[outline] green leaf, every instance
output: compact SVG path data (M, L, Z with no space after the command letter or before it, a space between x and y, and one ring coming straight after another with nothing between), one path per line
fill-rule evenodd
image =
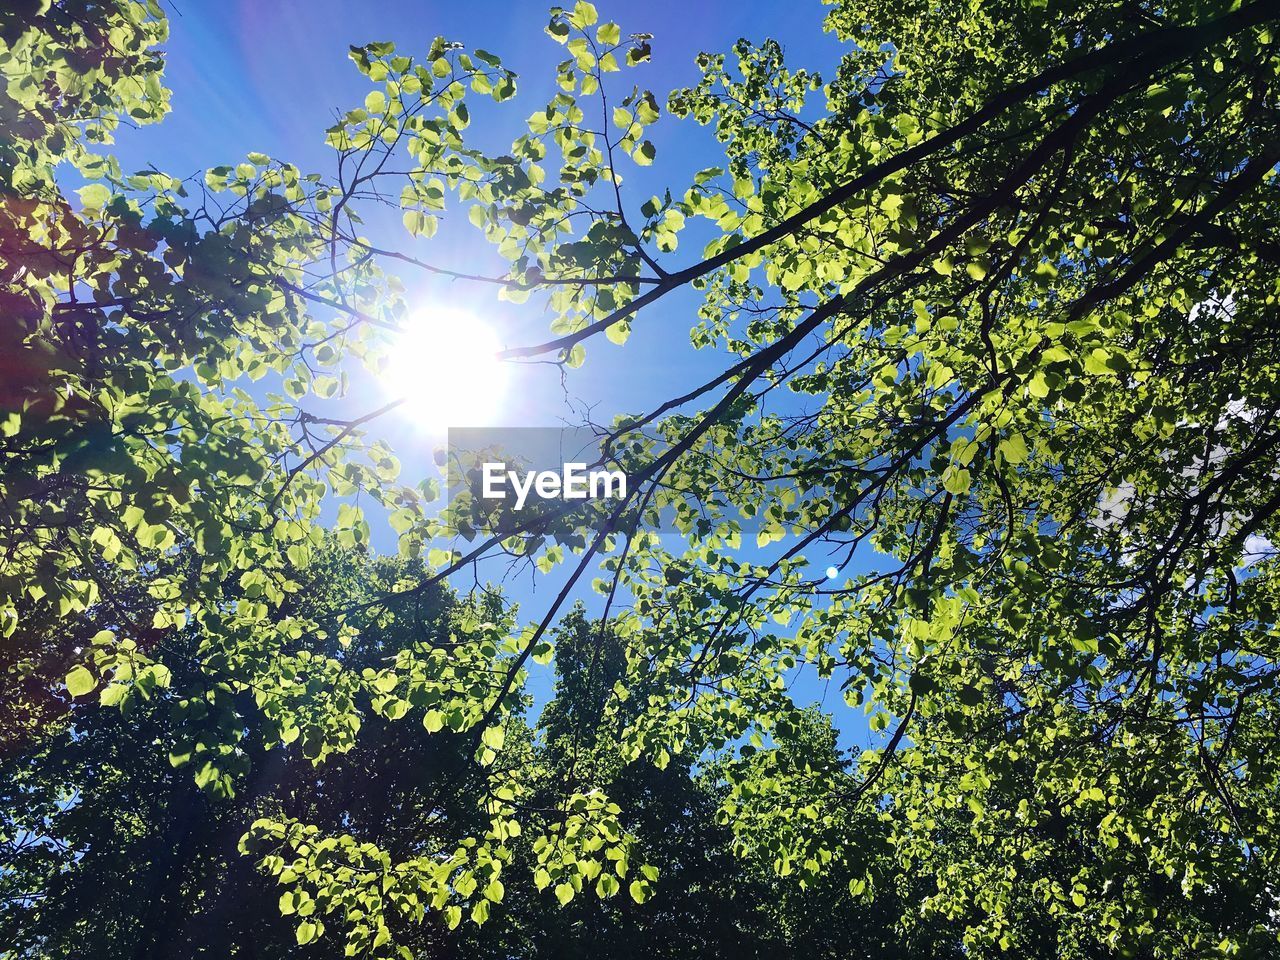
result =
M569 18L569 22L578 29L583 29L596 23L598 19L598 14L595 6L585 0L578 0Z
M107 707L116 707L125 701L129 688L126 684L118 683L110 683L101 690L99 699L102 706Z
M621 884L611 873L602 873L597 881L596 888L597 895L601 898L607 898L612 896L619 892Z
M562 19L557 15L553 15L546 29L547 33L559 42L563 44L567 39L571 32L569 23Z
M642 42L628 50L626 59L629 66L634 66L642 62L648 61L651 57L651 45L647 42Z
M647 61L651 58L651 45L647 42L641 42L627 51L626 61L629 66L634 66Z
M631 331L631 324L629 319L624 319L608 326L605 331L607 337L610 342L620 345L625 344L629 338Z
M83 207L87 210L98 210L104 207L109 201L111 197L111 191L106 185L99 183L94 183L77 189Z
M1024 438L1021 434L1013 434L1000 441L999 450L1006 461L1013 464L1023 463L1027 459L1028 451Z
M971 475L968 469L951 466L946 469L943 474L943 486L946 491L957 496L967 493L971 485Z
M80 697L86 695L96 688L98 681L91 672L82 665L77 665L68 672L65 679L66 686L72 697Z

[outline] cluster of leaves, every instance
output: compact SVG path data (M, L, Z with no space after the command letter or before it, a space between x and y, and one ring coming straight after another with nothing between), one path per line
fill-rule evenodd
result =
M69 696L122 712L162 695L172 700L175 723L157 748L213 797L229 800L254 776L253 748L297 746L312 763L352 750L368 713L397 720L412 709L426 731L467 735L476 767L491 768L504 753L504 718L521 703L519 676L506 670L520 634L481 616L460 617L440 645L404 646L358 667L341 655L362 633L396 620L377 598L321 611L298 604L325 536L317 521L325 497L341 498L334 536L348 548L367 544L371 533L360 500L385 508L402 531L402 554L444 564L452 554L433 546L441 523L424 515L434 489L396 484L400 464L384 444L362 442L362 418L330 418L303 406L341 396L351 362L377 364L387 352L368 338L404 316L397 289L349 232L360 219L351 205L382 145L405 143L426 163L440 166L465 200L489 197L482 181L512 167L466 150L456 135L466 124L465 89L509 98L515 81L492 56L437 42L424 72L383 44L353 52L353 60L386 88L330 132L339 160L336 184L258 154L185 182L153 170L126 176L101 148L117 123L154 121L168 109L156 52L167 26L157 6L125 3L43 5L5 13L5 107L3 402L0 625L12 651L8 674L24 695L7 707L35 737L68 723L69 714L48 703L51 680L61 675ZM502 889L496 878L506 839L521 831L508 803L524 789L515 767L491 798L493 824L466 840L470 875L486 874L482 885L449 878L449 889L479 923ZM581 844L605 828L621 851L631 843L606 805L588 808ZM347 930L352 945L387 944L386 925L369 918ZM88 182L71 202L54 178L57 165L69 159ZM308 824L262 824L246 838L313 836ZM418 575L408 574L383 590L406 593L398 610L425 595ZM36 640L61 625L79 642L52 646ZM331 908L352 915L359 895L335 892ZM384 858L383 852L357 844L352 856ZM353 266L328 275L335 255Z
M494 774L478 778L467 735L435 732L367 710L353 748L316 766L299 743L273 743L273 722L246 697L238 704L251 770L232 797L204 790L154 746L172 740L185 725L177 689L201 680L195 663L179 667L171 686L112 710L81 703L27 744L10 743L0 762L5 872L0 881L0 937L14 956L80 957L88 939L101 951L183 956L304 956L335 927L355 932L347 946L377 954L393 941L415 957L560 957L607 945L611 955L634 957L839 956L850 935L893 943L897 910L885 907L839 926L763 864L731 853L732 831L715 823L721 795L716 780L679 763L664 770L624 764L597 722L626 664L615 641L596 660L598 628L575 609L555 631L560 650L554 695L535 731L517 716L508 722L504 762L525 769L531 790L526 804L573 831L572 811L562 806L566 776L616 796L647 855L668 879L653 896L578 897L579 872L566 869L570 855L591 859L591 846L509 831L504 861L484 861L472 838L494 825L487 811ZM475 612L442 588L422 600L413 619L406 615L343 644L331 638L323 651L359 670L426 634L445 635L455 619ZM406 563L373 559L328 540L309 578L306 603L319 608L349 604L405 573ZM536 892L548 867L565 879L544 895ZM592 870L595 885L608 887L616 874L604 848L609 870ZM934 957L946 934L922 942L917 955ZM650 882L658 868L645 863L634 882ZM814 714L811 725L832 743L826 720ZM432 884L432 870L450 874L447 887ZM488 614L502 617L499 601L492 600ZM45 634L38 643L56 646L57 635ZM369 890L367 872L377 876L378 890ZM511 878L528 872L534 883Z
M0 630L10 645L19 743L77 727L82 713L172 701L177 719L156 745L220 803L253 796L267 746L328 765L357 750L365 722L412 725L456 746L473 802L463 830L401 847L300 809L257 809L242 848L288 888L281 903L307 943L339 920L350 950L404 955L406 923L432 915L484 924L520 865L545 898L578 909L587 897L647 907L663 882L638 861L637 782L700 768L736 852L825 896L840 875L838 910L890 902L913 936L950 924L968 956L1262 955L1274 949L1280 771L1276 758L1280 389L1276 305L1280 80L1274 4L1223 0L1004 0L980 5L841 0L827 24L849 47L830 82L788 65L774 42L701 58L702 81L669 97L668 112L714 128L726 160L629 214L619 162L652 165L659 99L619 80L651 57L650 38L601 21L589 2L552 13L547 33L570 55L555 71L560 90L499 157L468 145L469 94L509 100L516 80L495 55L437 40L420 62L381 42L351 49L372 90L328 132L337 174L328 179L258 154L185 182L152 170L126 176L102 148L119 122L156 120L166 109L155 49L166 28L155 5L65 2L0 13L0 298ZM378 371L408 313L395 266L487 285L517 303L538 296L553 312L551 339L507 351L577 366L593 336L622 342L647 306L690 286L705 296L693 344L722 352L725 372L604 429L606 455L629 471L628 497L591 521L565 508L484 528L466 501L432 513L433 485L401 483L394 452L366 436L380 414L336 409L358 364ZM593 563L604 605L586 675L609 663L603 694L572 706L611 734L609 746L532 764L519 716L528 662L557 656L552 624ZM476 600L439 631L409 630L443 577L502 554L545 571L566 561L569 583L528 627ZM405 566L328 605L303 602L328 547L318 521L337 500L333 537L347 550L368 545L373 515L388 514ZM866 710L874 746L848 765L789 692L797 672L837 683L849 708ZM492 276L454 272L420 257L456 202L505 264ZM361 210L396 196L412 250L365 238ZM698 263L664 266L692 224L711 236ZM66 160L88 181L71 203L54 173ZM349 653L378 633L401 636L364 660ZM50 704L62 682L80 704Z

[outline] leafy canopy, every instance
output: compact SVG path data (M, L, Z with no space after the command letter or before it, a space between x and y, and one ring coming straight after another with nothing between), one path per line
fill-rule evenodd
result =
M494 54L438 40L424 53L373 42L350 52L370 91L327 132L337 172L325 177L258 154L186 182L155 171L125 175L106 150L115 125L163 115L158 6L67 1L0 13L3 337L0 624L12 643L59 623L81 653L56 644L14 664L37 729L173 689L184 656L183 723L163 747L212 794L229 798L252 772L243 741L250 712L264 745L323 762L354 748L369 713L467 737L469 764L490 776L482 825L461 842L402 853L289 816L253 822L241 847L286 886L301 943L339 927L350 951L395 955L391 917L487 920L517 835L531 843L533 882L565 905L584 893L648 900L662 886L602 778L567 776L552 815L533 808L531 774L504 762L529 660L555 657L551 631L569 587L529 626L464 616L444 643L405 646L359 668L338 653L366 627L482 557L568 565L571 582L593 576L624 669L600 715L626 764L706 763L724 788L721 816L739 850L810 886L836 865L857 865L842 911L910 876L928 881L901 924L952 923L969 955L1261 955L1275 948L1277 491L1276 166L1280 156L1275 5L1260 1L999 0L981 5L841 0L827 22L849 48L831 79L788 66L772 41L701 58L702 80L661 100L631 80L653 53L649 35L626 35L585 2L551 14L559 90L496 156L467 142L473 104L515 96L516 79ZM673 388L670 403L609 424L609 451L635 481L606 525L567 512L493 524L462 501L436 512L430 483L407 484L375 425L391 409L329 416L360 364L377 371L406 312L400 273L450 275L552 311L551 339L507 351L577 367L598 335L621 344L651 304L691 286L705 297L692 342L726 357L722 376ZM375 599L319 612L298 605L327 501L340 501L333 534L345 547L365 546L384 512L412 569ZM643 202L622 188L632 165L654 165L662 111L713 128L725 162ZM851 773L821 748L787 689L803 669L832 682L880 735ZM479 229L508 267L495 276L459 274L418 255L456 230ZM360 208L397 196L409 240L366 238ZM883 818L885 842L870 845L843 828L856 810ZM88 181L73 201L59 187L63 161ZM70 712L36 705L64 677ZM830 558L856 572L831 582L813 572ZM710 236L694 264L680 238ZM653 535L664 516L683 537Z

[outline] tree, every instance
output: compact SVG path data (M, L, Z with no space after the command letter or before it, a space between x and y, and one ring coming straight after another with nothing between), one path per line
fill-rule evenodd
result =
M39 742L0 761L0 804L6 826L0 931L14 956L80 957L89 941L100 951L138 957L302 955L293 923L281 911L314 915L234 849L245 824L260 816L283 816L366 837L391 852L460 842L483 827L484 792L475 779L459 775L469 764L464 737L432 734L422 727L367 714L352 749L318 766L307 760L300 743L262 750L264 716L247 703L241 715L252 773L232 798L205 792L154 745L178 740L184 723L182 703L170 690L157 690L116 710L74 710L61 727L46 724ZM394 933L418 957L560 957L594 947L615 956L843 957L851 936L868 943L872 931L893 946L896 911L884 908L858 916L851 929L835 924L790 882L732 853L732 831L716 821L721 797L716 783L677 761L663 770L622 764L597 725L610 689L623 674L618 646L594 677L577 658L592 658L591 627L577 608L560 624L557 694L542 718L543 738L513 719L514 757L540 771L539 797L555 804L569 776L600 784L627 805L648 858L669 878L664 894L644 904L577 898L567 908L529 891L513 890L488 924L449 930L439 921L403 924ZM383 589L408 567L339 548L330 540L319 553L304 603L317 606L341 605ZM357 670L378 665L386 651L414 644L414 633L446 634L464 607L443 590L425 605L425 620L400 619L328 653ZM513 841L521 867L536 861L535 852ZM174 689L195 680L178 674Z
M405 648L366 674L309 653L317 639L350 636L352 618L410 602L483 557L569 561L571 581L600 566L601 615L626 667L601 715L628 764L726 753L722 807L742 849L767 841L778 870L815 883L835 863L858 866L848 896L875 897L896 870L932 878L905 921L961 923L968 953L1055 952L1063 956L1264 954L1276 944L1275 580L1276 478L1276 14L1269 2L1072 0L954 5L848 0L834 4L827 25L850 46L831 82L789 67L773 42L702 58L703 81L666 99L667 112L715 127L725 164L636 209L619 171L654 162L659 98L620 79L652 57L651 37L624 34L586 2L553 13L547 32L567 49L556 96L498 156L467 145L468 93L509 100L516 80L493 54L437 41L420 61L381 42L351 49L371 93L328 132L338 172L329 180L256 155L189 184L157 173L127 178L94 146L121 114L159 117L159 9L121 3L4 15L5 97L5 355L20 374L6 388L2 591L12 632L38 603L101 627L91 656L66 673L69 691L115 699L136 684L169 682L165 645L177 630L196 633L199 669L228 697L257 688L277 738L298 730L317 762L352 748L355 703L470 737L469 774L491 778L492 819L457 856L404 856L287 816L256 823L243 846L342 924L352 950L392 950L391 929L430 908L484 922L514 829L540 831L536 862L558 900L621 889L647 901L659 881L634 865L624 809L603 791L567 791L562 822L529 814L537 782L501 762L529 660L555 656L551 635L571 587L519 632L476 618L461 626L449 658ZM362 436L386 409L335 421L303 406L341 391L346 366L379 362L405 310L391 269L449 270L361 233L365 198L398 195L409 232L431 238L444 211L466 209L510 269L457 277L551 305L553 338L507 351L577 366L598 334L620 343L653 303L690 286L706 295L693 343L731 354L725 372L648 412L607 424L606 451L634 480L605 523L566 511L483 527L468 510L428 511L428 490L397 483L393 454ZM365 605L302 616L292 609L324 496L343 499L335 534L349 545L369 541L362 503L386 507L404 555L425 568ZM784 680L801 667L835 680L885 737L852 772L828 760ZM198 742L197 781L226 795L248 774L226 725ZM98 565L140 574L151 616L128 616L101 586ZM689 222L715 234L697 264L673 265ZM69 205L51 172L64 157L93 181ZM865 562L871 570L830 583L811 563L822 555ZM873 810L889 825L880 845L838 829ZM286 392L259 401L236 384L272 371ZM49 83L88 114L32 107ZM676 549L649 528L666 515L685 537ZM185 576L168 573L179 544L192 546Z
M737 844L731 818L741 815L727 811L723 759L698 770L690 754L675 755L660 767L625 762L618 747L630 719L639 714L646 693L643 684L631 690L622 716L608 710L618 684L626 681L625 649L606 627L587 618L580 603L556 626L556 696L543 711L538 725L545 739L540 749L547 772L542 802L550 803L580 785L597 785L633 816L631 827L648 861L658 868L662 880L657 897L642 904L609 899L579 911L543 916L527 927L540 956L572 956L595 950L614 957L847 957L854 944L866 956L946 957L959 948L957 930L942 927L913 938L900 937L895 924L905 901L925 893L910 877L868 910L846 911L848 866L839 862L812 884L796 874L779 876L773 865L779 848L766 825L749 847ZM850 761L838 748L829 718L812 709L805 711L794 742L783 745L783 754L795 754L796 765L820 762L847 778ZM839 829L850 846L865 851L885 841L873 817L847 818ZM768 816L775 824L784 818L776 808Z
M208 683L193 652L198 637L186 630L171 640L175 674L167 688L134 687L116 710L72 706L57 723L45 722L40 737L3 759L5 863L3 939L18 956L81 956L89 939L102 950L133 956L280 956L296 948L294 924L281 916L276 881L261 877L236 849L246 825L257 817L285 815L370 835L392 850L463 838L481 824L483 796L474 790L442 791L440 786L470 764L465 738L429 735L421 725L401 724L361 709L358 735L340 762L316 766L304 732L277 742L272 720L251 694L224 698L221 718L201 709L191 690ZM359 638L311 647L356 672L381 667L387 654L447 635L452 623L472 612L443 588L391 616L370 618ZM309 611L356 601L393 585L407 564L341 548L331 538L323 542L308 568L298 603ZM202 725L228 721L243 731L237 750L248 770L232 795L198 786L174 752L156 747L199 739ZM408 932L431 952L438 948L442 930L437 926ZM506 616L496 598L488 601L491 615ZM130 585L118 582L115 593L126 593Z

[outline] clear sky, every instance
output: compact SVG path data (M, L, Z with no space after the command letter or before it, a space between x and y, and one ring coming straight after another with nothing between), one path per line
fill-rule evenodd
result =
M347 58L348 45L392 39L401 53L423 56L436 34L494 52L519 74L519 93L512 103L473 100L471 136L481 145L501 150L523 131L523 119L554 95L554 68L565 50L544 34L549 4L500 0L443 3L432 0L178 0L166 4L172 22L165 84L172 89L172 114L160 126L123 131L117 149L127 171L151 165L179 177L240 160L253 150L328 176L334 172L334 154L323 144L323 132L337 114L361 103L370 87ZM623 33L653 33L653 59L625 79L652 88L661 103L669 90L697 81L695 58L700 51L727 52L738 38L779 40L790 63L830 76L843 48L820 28L826 11L819 0L651 0L643 5L597 0L600 18L619 22ZM688 335L698 303L692 296L672 297L642 313L625 348L600 341L589 345L586 366L570 374L568 389L577 402L591 406L598 422L618 413L644 410L724 369L729 358L690 347ZM720 163L723 156L709 130L667 117L649 133L659 150L653 167L626 167L625 197L634 210L652 193L683 191L694 171ZM488 289L405 275L411 291L424 301L460 305L486 320L509 346L545 339L549 317L533 309L500 304ZM478 273L501 273L502 264L474 230L446 222L435 240L415 246L395 217L374 227L397 246L442 266ZM570 416L557 372L542 364L524 369L508 384L501 422L524 426L551 426ZM382 422L374 432L388 437L401 457L409 481L430 470L431 448L440 442L408 418ZM506 589L531 617L553 597L557 579L525 576ZM865 740L861 720L851 720L834 690L826 701L842 721L847 745ZM379 405L367 384L346 401L354 414ZM699 260L699 245L686 243L667 260L673 268ZM395 549L389 529L374 540L378 548ZM823 690L812 685L801 697L819 699ZM475 235L473 242L454 242L459 235Z

